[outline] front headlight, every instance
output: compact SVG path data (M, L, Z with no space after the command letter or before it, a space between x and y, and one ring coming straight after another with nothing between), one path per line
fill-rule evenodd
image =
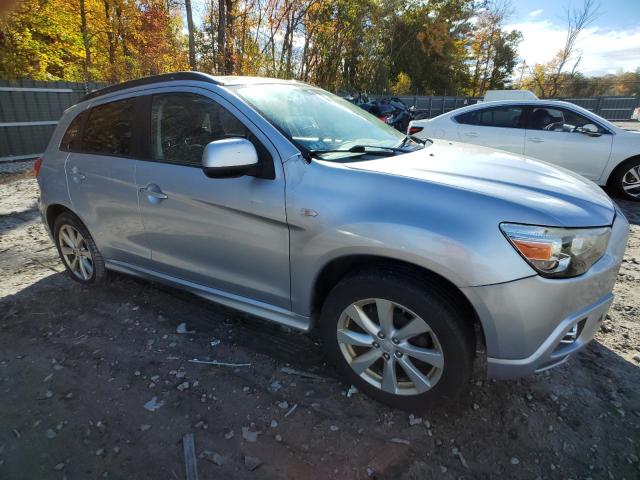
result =
M505 223L501 223L500 229L514 247L538 273L546 277L571 277L580 275L586 272L594 263L600 259L606 250L611 232L611 227L585 228L577 228L573 229Z

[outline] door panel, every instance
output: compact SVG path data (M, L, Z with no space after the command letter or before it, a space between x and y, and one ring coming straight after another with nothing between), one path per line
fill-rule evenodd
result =
M65 164L69 193L74 210L87 226L103 256L108 259L137 263L150 257L150 250L146 242L137 204L137 188L135 182L136 161L130 157L136 153L135 143L136 129L134 119L137 103L133 98L103 103L95 106L77 118L82 121L81 138L72 138L74 131L66 133L61 146L71 150ZM80 131L74 120L70 127Z
M459 141L508 151L517 154L522 154L524 149L523 108L519 106L509 106L505 107L493 107L475 110L457 116L456 120L459 124L457 128Z
M148 162L139 167L137 173L138 186L163 193L165 199L140 191L140 203L146 235L151 246L154 270L197 283L270 303L285 308L290 308L289 293L289 247L288 230L284 208L284 189L281 182L245 176L240 178L212 179L205 176L201 169L187 166Z
M275 150L257 149L262 162L270 162L272 175L214 179L206 177L199 165L205 144L212 140L234 136L244 136L264 146L268 141L259 132L253 133L236 116L239 112L230 113L232 106L215 102L212 98L184 92L154 95L151 102L150 148L155 161L141 162L136 172L140 209L147 238L151 247L152 269L186 280L285 308L290 309L289 234L285 209L285 193L282 166Z
M135 182L135 166L136 160L91 154L71 153L66 162L66 168L70 197L74 210L87 226L103 256L108 259L119 260L139 264L141 259L149 259L150 253L137 207L137 188Z
M525 137L525 155L564 167L595 181L600 178L609 158L611 152L613 136L604 130L600 128L597 137L578 132L582 126L591 123L591 120L570 110L554 107L532 108L529 117L529 123Z

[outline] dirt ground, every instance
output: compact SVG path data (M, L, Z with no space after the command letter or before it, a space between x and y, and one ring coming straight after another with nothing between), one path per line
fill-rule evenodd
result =
M367 479L485 479L489 478L548 479L639 479L640 470L640 204L618 202L632 224L632 234L615 290L616 300L594 343L560 368L517 381L488 381L478 374L461 406L444 406L415 418L381 405L349 389L324 362L318 339L285 330L172 289L118 275L105 286L87 289L67 278L36 213L37 187L32 177L11 172L0 176L0 479L185 479L182 436L194 433L199 479ZM192 358L249 365L234 367L192 363ZM176 333L182 322L191 333Z

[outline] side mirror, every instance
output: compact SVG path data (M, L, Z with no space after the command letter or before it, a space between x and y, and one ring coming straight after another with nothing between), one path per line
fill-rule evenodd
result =
M578 127L576 130L580 133L590 136L598 136L602 135L600 134L597 126L593 124L586 124L581 127Z
M249 140L242 138L228 138L211 142L205 146L202 158L202 170L209 178L223 178L236 177L245 175L258 165L258 157L257 152L254 146Z

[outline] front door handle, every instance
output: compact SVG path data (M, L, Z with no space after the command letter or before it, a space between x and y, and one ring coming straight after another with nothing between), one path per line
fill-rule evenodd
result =
M466 132L468 133L463 134L468 137L475 138L479 136L480 135L476 132Z
M140 187L140 192L145 194L149 200L154 199L163 200L169 197L160 189L160 187L154 184L150 184L145 187Z
M541 138L535 137L530 137L527 139L529 142L536 143L542 143L545 141Z

